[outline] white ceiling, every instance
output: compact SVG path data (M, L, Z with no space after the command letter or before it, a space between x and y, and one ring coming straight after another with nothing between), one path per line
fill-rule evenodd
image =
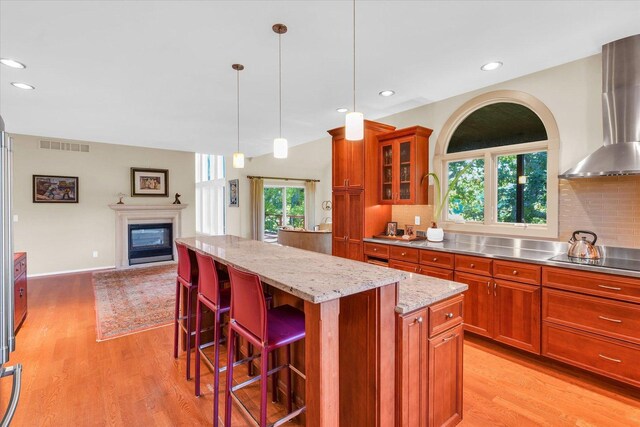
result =
M343 115L334 110L351 104L352 5L350 1L141 1L137 2L1 1L0 6L0 55L27 63L25 71L0 66L0 111L10 132L72 139L225 154L234 152L236 137L236 76L230 65L238 61L247 67L241 74L241 148L249 157L269 152L277 132L277 37L271 30L272 23L285 23L290 30L283 38L283 132L292 146L326 136L326 130L343 125ZM493 1L357 1L358 107L370 120L598 53L604 43L640 32L640 1ZM494 72L480 72L479 66L491 60L502 60L505 66ZM19 80L37 86L35 91L19 90L9 83ZM398 94L387 99L377 95L383 89L394 89Z

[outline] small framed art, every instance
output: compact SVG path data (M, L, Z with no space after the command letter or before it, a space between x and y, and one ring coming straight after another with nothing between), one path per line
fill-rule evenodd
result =
M33 175L33 203L78 203L78 199L79 181L78 177L45 175Z
M139 168L131 167L131 197L168 197L168 169L157 169Z
M386 235L389 236L396 236L397 234L397 222L387 222L386 231Z
M239 207L239 180L237 179L232 179L234 180L229 180L229 207Z

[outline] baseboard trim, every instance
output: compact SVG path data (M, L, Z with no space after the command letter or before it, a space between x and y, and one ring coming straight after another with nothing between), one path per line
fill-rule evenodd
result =
M30 278L47 277L51 276L66 275L70 274L88 272L101 271L106 270L115 269L115 265L110 266L98 267L91 268L71 270L35 274L27 274L27 277Z

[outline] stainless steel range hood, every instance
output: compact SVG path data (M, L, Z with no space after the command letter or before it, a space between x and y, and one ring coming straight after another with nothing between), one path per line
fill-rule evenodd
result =
M640 175L640 34L605 44L602 49L602 60L603 68L602 72L603 92L602 97L603 117L604 145L581 161L574 167L561 174L559 178L579 178L599 176L630 175Z

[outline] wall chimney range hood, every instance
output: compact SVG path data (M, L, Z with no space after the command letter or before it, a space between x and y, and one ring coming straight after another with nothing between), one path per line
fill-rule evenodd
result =
M561 178L580 178L600 176L635 175L640 175L640 34L605 44L602 49L602 77L603 87L602 102L604 145L581 161L575 166L559 176Z

